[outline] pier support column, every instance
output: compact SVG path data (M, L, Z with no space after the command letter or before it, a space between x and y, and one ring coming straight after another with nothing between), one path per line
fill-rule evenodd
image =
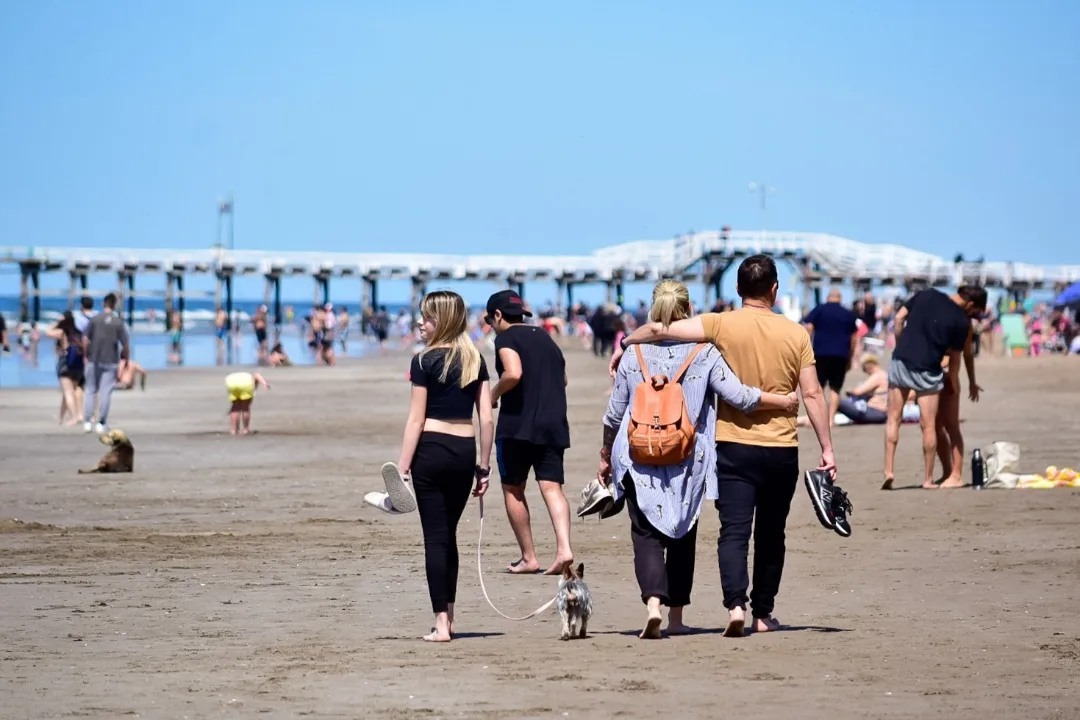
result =
M415 323L416 316L419 311L421 301L423 296L427 294L427 278L424 276L416 276L412 278L412 286L410 306L411 320Z
M802 296L800 314L804 316L812 308L811 303L816 299L820 305L820 294L819 279L813 261L805 257L801 259L800 275L802 288Z
M20 265L20 300L19 323L25 323L29 321L29 268L25 265Z
M623 285L623 281L621 277L616 277L606 282L606 289L605 296L607 304L615 304L621 307L624 301Z
M182 328L184 324L185 303L184 286L184 275L178 272L175 276L176 287L177 291L177 308L180 318L180 324Z
M126 277L127 288L126 299L127 308L126 309L127 323L130 329L133 325L135 306L135 272L129 272Z
M374 313L377 311L378 293L378 282L377 275L370 274L362 278L361 285L360 326L361 334L366 336L369 328L369 317L374 317ZM366 310L371 307L371 312L370 316Z
M275 329L275 339L280 336L283 320L281 298L281 272L273 271L265 275L265 279L264 300L263 304L272 309Z
M32 268L30 279L33 293L32 300L32 321L36 324L41 322L41 303L40 280L40 265Z
M378 297L378 278L375 276L369 276L363 281L362 302L362 306L361 310L366 307L370 307L373 312L377 311L379 302Z
M76 304L76 299L78 284L79 272L72 270L69 273L68 307L68 310L74 312Z
M20 322L29 322L38 323L40 319L40 264L20 264Z
M711 309L722 300L722 279L735 260L730 257L716 257L707 259L705 276L706 286L705 306L701 311L707 311Z
M570 280L565 281L566 295L566 300L567 304L566 309L568 313L574 307L574 283Z
M314 276L315 285L314 292L314 304L319 307L323 307L330 302L330 289L329 285L330 277L329 272L322 271Z
M233 318L233 304L232 269L222 269L219 277L224 293L226 320L226 327L230 335L234 331ZM232 342L227 342L228 346L231 351Z
M169 317L172 311L174 304L174 287L173 274L170 272L166 272L166 282L164 292L164 311L166 323L166 327L168 328Z

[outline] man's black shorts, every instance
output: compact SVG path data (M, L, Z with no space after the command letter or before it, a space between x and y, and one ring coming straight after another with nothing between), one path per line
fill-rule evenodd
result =
M828 385L836 392L842 391L846 374L851 360L846 357L820 357L816 357L816 370L820 385L824 388Z
M530 471L534 471L536 480L551 481L564 484L564 449L511 438L503 438L496 441L497 462L502 484L516 486L526 484Z

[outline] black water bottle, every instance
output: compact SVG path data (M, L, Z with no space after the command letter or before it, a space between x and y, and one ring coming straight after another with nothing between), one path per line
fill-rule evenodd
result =
M972 485L973 489L980 490L984 488L985 484L985 468L981 452L979 448L975 448L972 454L971 464L972 476Z

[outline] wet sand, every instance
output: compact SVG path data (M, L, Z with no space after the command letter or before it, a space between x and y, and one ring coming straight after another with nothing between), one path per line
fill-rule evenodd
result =
M94 437L56 427L56 390L0 390L0 690L5 718L89 717L550 718L982 718L1073 718L1080 703L1080 492L1073 490L918 491L921 461L917 426L903 427L896 492L880 492L882 427L842 427L834 433L842 480L855 505L853 537L845 540L818 525L801 485L789 523L787 567L776 611L787 630L735 640L718 635L724 618L714 548L719 523L710 507L703 513L694 601L686 612L698 635L648 642L635 639L645 615L634 578L627 517L573 522L574 547L596 598L589 639L560 643L554 610L527 622L504 621L484 604L474 567L478 509L471 503L460 528L461 565L456 641L436 646L417 640L430 626L418 517L386 515L361 503L364 492L380 488L378 466L396 456L407 405L407 355L397 354L329 368L270 369L272 391L258 393L251 438L228 437L223 370L191 369L151 375L148 391L116 393L112 424L127 431L137 448L134 474L77 476L75 469L94 465L105 449ZM962 408L969 447L1004 438L1021 443L1024 469L1080 464L1080 419L1075 410L1080 363L1075 358L987 359L978 362L984 400ZM575 507L581 486L593 475L608 384L603 362L574 348L569 350L573 447L568 453L568 496ZM551 597L554 579L499 574L518 555L498 496L488 501L484 562L488 590L503 612L522 615ZM555 551L551 530L535 486L529 486L541 563ZM802 466L817 461L812 432L803 430Z

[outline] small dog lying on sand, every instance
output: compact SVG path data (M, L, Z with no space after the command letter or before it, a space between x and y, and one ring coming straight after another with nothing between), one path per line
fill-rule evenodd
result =
M95 468L78 470L78 474L99 473L124 473L133 471L134 447L123 430L115 429L99 436L99 440L104 444L109 445L111 449L103 456Z
M575 571L569 564L565 567L559 584L556 602L556 607L562 621L561 640L568 640L572 637L585 638L587 633L587 625L592 613L592 603L591 594L588 587L583 580L584 566L582 562Z

